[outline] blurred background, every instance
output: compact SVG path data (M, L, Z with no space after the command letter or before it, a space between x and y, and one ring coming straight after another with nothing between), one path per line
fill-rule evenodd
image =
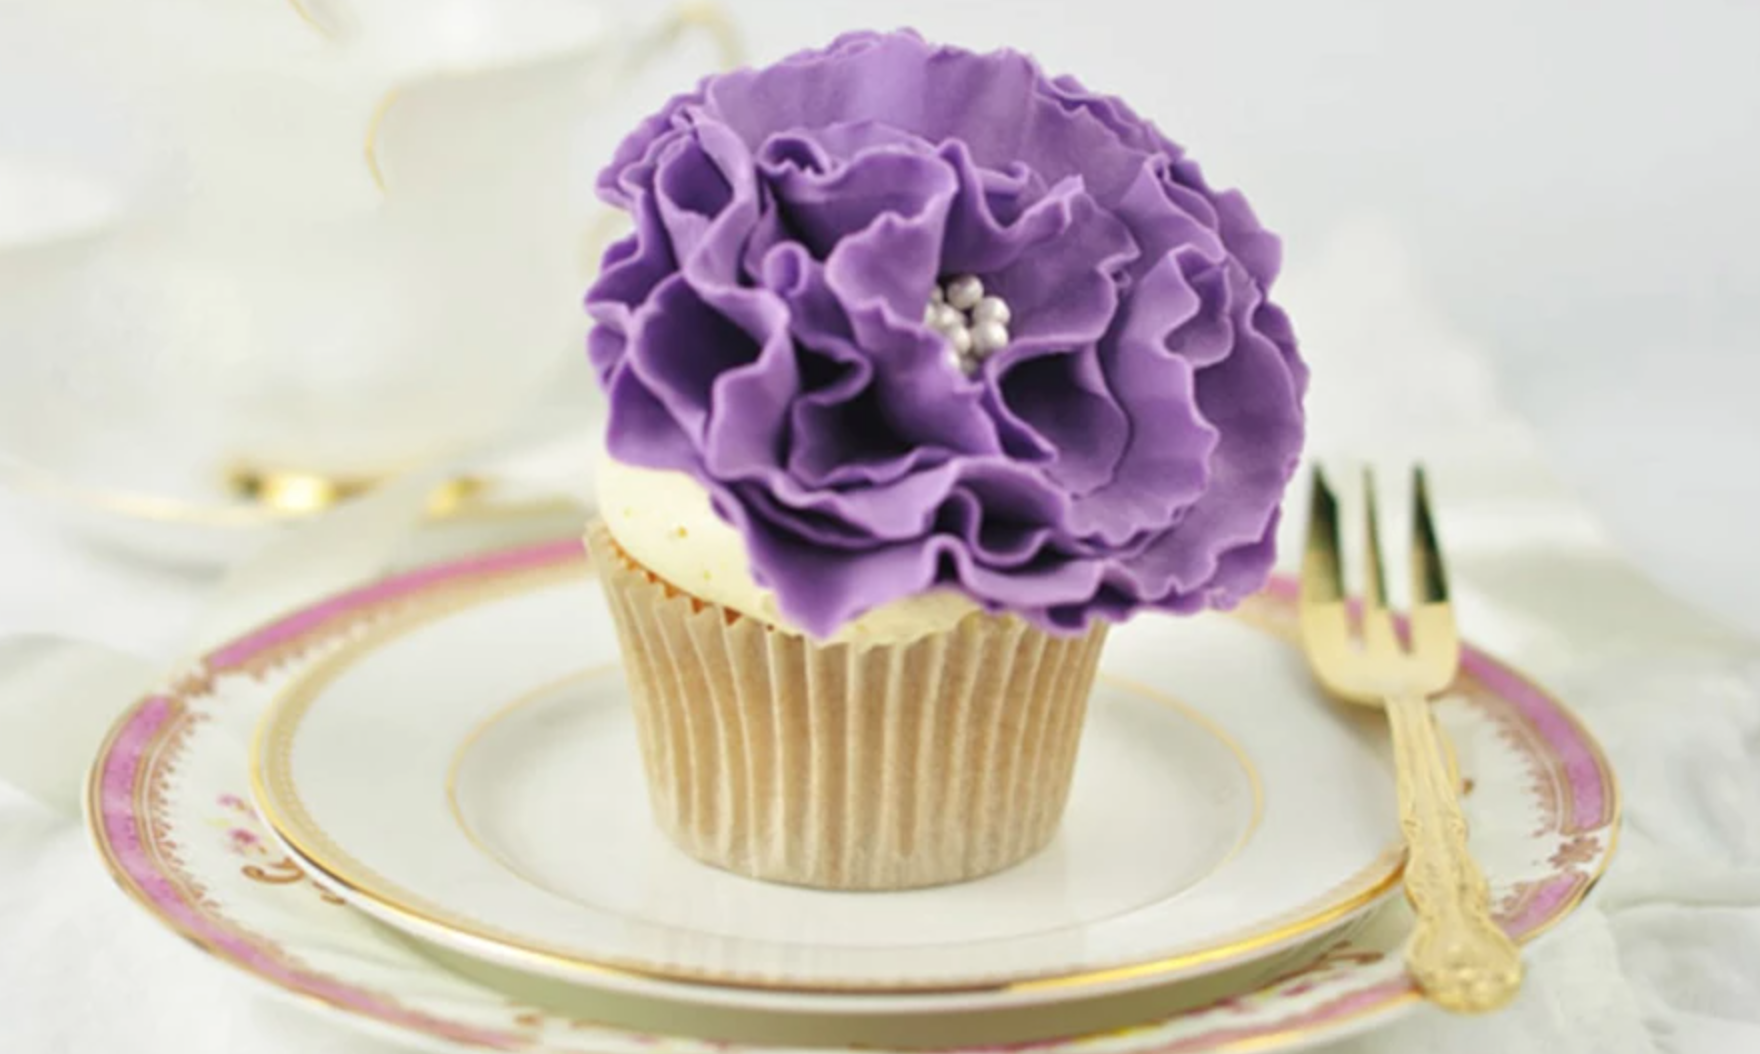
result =
M1242 187L1287 249L1282 292L1316 372L1316 388L1361 387L1376 415L1407 423L1420 453L1430 390L1507 403L1537 435L1550 467L1600 514L1619 543L1673 591L1759 629L1760 560L1749 540L1760 519L1760 415L1750 409L1760 384L1760 65L1760 5L1724 0L1487 0L1463 6L1374 0L1081 0L733 0L718 6L551 0L0 0L0 446L11 494L0 507L0 582L35 597L32 624L84 617L55 606L71 580L41 569L70 524L189 562L232 552L230 537L261 519L265 477L294 505L438 459L568 480L598 414L580 348L579 296L610 227L590 200L591 176L624 128L728 55L723 10L751 61L766 61L853 27L914 25L931 37L981 48L1010 45L1130 101L1203 162L1214 184ZM1458 373L1402 373L1402 352L1418 344L1450 347ZM1316 420L1316 448L1351 451L1352 420ZM199 529L143 544L143 533L194 519Z

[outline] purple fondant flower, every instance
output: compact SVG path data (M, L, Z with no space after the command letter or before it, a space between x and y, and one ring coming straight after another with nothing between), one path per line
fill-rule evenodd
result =
M854 34L764 68L715 76L667 105L625 140L598 182L603 197L633 214L636 232L611 248L588 298L591 360L610 397L609 452L625 464L690 473L747 541L754 578L775 591L783 615L820 637L868 609L939 586L959 588L980 603L1064 632L1147 608L1184 612L1232 603L1262 584L1272 561L1276 511L1302 445L1305 376L1285 314L1265 298L1279 265L1279 248L1238 194L1212 191L1182 151L1119 101L1045 75L1021 53L976 54L901 34ZM999 303L972 306L977 287Z

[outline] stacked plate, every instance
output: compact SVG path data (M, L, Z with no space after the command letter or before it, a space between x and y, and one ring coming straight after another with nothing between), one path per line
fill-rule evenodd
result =
M575 538L422 570L332 598L221 647L123 715L95 763L88 793L93 836L119 883L170 928L273 987L432 1046L607 1054L639 1050L982 1048L1032 1041L1043 1048L1186 1051L1292 1046L1373 1026L1420 1001L1398 962L1404 908L1389 903L1403 863L1381 724L1326 702L1309 683L1293 641L1293 592L1281 581L1233 617L1135 620L1110 639L1063 832L1048 850L1015 870L965 885L900 893L835 894L754 882L699 865L672 847L650 822L613 630ZM1509 669L1469 650L1458 689L1437 708L1458 754L1476 853L1491 879L1499 922L1518 939L1534 936L1569 914L1603 870L1617 831L1618 794L1602 752L1562 705Z

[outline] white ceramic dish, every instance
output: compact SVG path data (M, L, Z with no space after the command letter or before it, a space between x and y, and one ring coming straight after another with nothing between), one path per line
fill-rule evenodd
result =
M220 647L124 712L95 761L88 789L88 818L97 847L121 886L168 929L304 1005L322 1005L367 1028L443 1050L495 1049L557 1054L635 1054L659 1049L687 1054L770 1054L782 1043L827 1051L850 1051L850 1029L807 1017L784 1037L686 1001L666 1005L564 985L541 987L452 957L452 969L309 882L300 865L276 847L248 803L247 740L270 702L338 652L415 613L481 603L483 596L584 588L578 542L564 541L423 569L328 599ZM1513 936L1530 939L1568 916L1606 866L1617 833L1619 796L1603 755L1564 707L1512 671L1469 649L1458 690L1437 707L1473 789L1466 800L1475 849L1490 878L1498 920ZM1335 1038L1385 1022L1419 1000L1398 961L1403 915L1396 904L1369 929L1308 962L1315 950L1151 992L1109 1023L1052 1006L1063 1028L1084 1034L1034 1045L1054 1054L1280 1049ZM916 1029L888 1042L877 1028L863 1040L869 1052L932 1044L978 1054L1024 1026L963 1014L888 1018ZM1244 609L1240 618L1284 640L1293 633L1291 590L1282 582Z
M270 707L256 740L253 785L259 810L292 855L360 909L427 941L512 968L623 991L755 1009L950 1011L1065 1000L1192 977L1287 949L1357 918L1396 886L1402 856L1381 728L1317 697L1297 656L1275 636L1235 620L1144 618L1114 631L1106 648L1065 823L1050 848L1020 867L974 882L895 894L832 893L748 880L698 863L670 845L649 817L635 734L609 611L589 577L482 599L461 610L422 605L330 658Z
M34 464L0 450L0 486L19 494L30 508L69 533L113 551L159 563L200 568L222 566L251 555L276 536L364 486L364 481L297 473L248 481L239 466L187 452L142 449L127 463L102 449L54 466ZM455 458L456 475L436 485L428 510L429 525L460 531L516 519L543 524L530 538L550 536L581 517L573 498L588 493L597 443L581 424L579 407L590 394L575 398L567 416L547 401L526 414L529 419L483 449ZM247 483L266 488L250 494Z

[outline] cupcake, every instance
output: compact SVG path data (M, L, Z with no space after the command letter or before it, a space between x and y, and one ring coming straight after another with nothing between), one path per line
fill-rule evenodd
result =
M1140 614L1228 607L1262 585L1270 569L1278 507L1302 446L1305 375L1286 316L1266 298L1281 252L1238 193L1213 191L1183 152L1122 102L1045 73L1019 52L972 53L901 33L856 33L767 67L712 76L647 119L620 146L597 182L603 198L631 214L635 232L609 249L587 298L590 360L609 398L607 453L587 540L619 628L655 819L680 847L703 862L756 878L833 889L900 889L973 879L1027 859L1054 836L1067 798L1085 711L1108 625Z

